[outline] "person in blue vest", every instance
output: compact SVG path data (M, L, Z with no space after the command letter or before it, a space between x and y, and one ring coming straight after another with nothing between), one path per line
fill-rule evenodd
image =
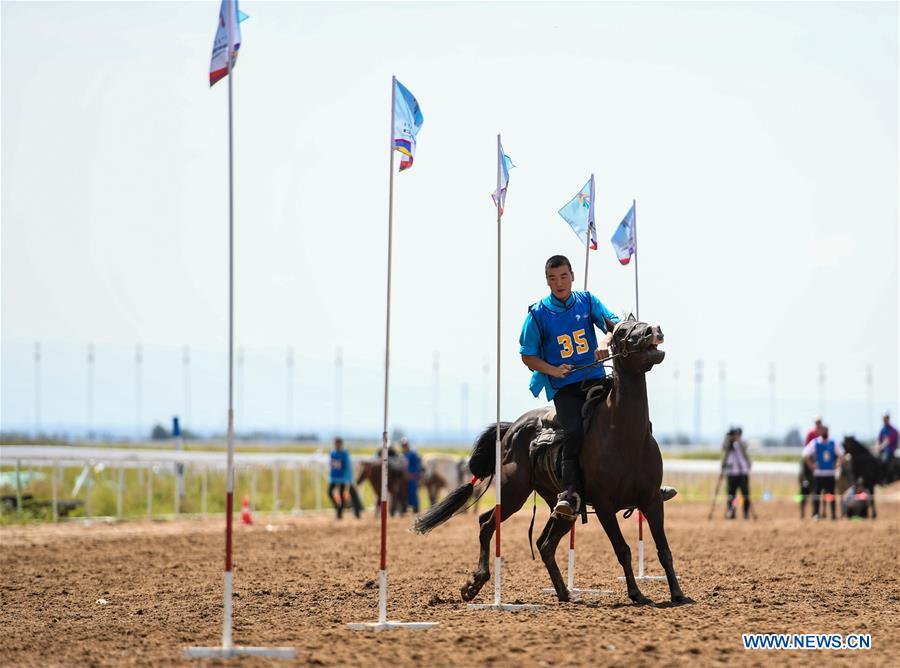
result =
M344 448L342 438L336 437L334 441L334 449L330 454L330 463L328 495L336 511L337 519L341 519L345 502L345 497L348 492L352 498L352 505L356 518L360 518L362 508L353 482L353 470L350 455ZM335 488L339 494L335 496Z
M813 470L814 489L813 494L813 520L819 520L820 501L830 500L831 519L836 521L836 509L835 488L836 476L845 453L843 447L830 438L828 427L823 426L820 431L820 435L805 446L803 452L803 458ZM826 513L822 505L822 517Z
M579 458L583 437L581 410L591 386L601 381L606 375L601 361L609 356L608 348L613 334L607 330L607 321L618 324L619 320L594 294L572 290L574 275L569 260L561 255L554 255L545 262L545 277L551 293L529 308L520 336L520 354L523 362L533 373L529 387L536 398L543 389L548 400L554 402L558 421L565 431L566 437L563 445L562 476L562 490L552 515L573 521L579 512L581 476ZM603 332L604 337L598 341L595 326Z
M419 514L419 497L418 488L421 476L422 465L421 458L417 452L411 449L408 437L403 437L400 442L402 451L407 463L407 504L411 507L414 514Z
M890 414L886 412L883 416L883 426L879 433L877 447L879 458L887 465L891 465L898 447L898 430L891 425L890 418Z

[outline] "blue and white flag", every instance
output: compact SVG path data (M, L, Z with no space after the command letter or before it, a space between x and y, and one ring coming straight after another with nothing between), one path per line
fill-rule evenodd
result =
M611 242L615 250L619 262L623 265L627 265L636 250L635 217L635 205L633 204L624 218L619 225L611 238Z
M598 247L594 219L594 190L592 177L571 201L559 210L559 214L571 227L582 243L590 243L590 248L595 251Z
M515 167L510 157L505 154L501 143L500 146L500 176L500 187L494 191L491 196L494 203L499 209L499 214L502 218L505 204L505 200L509 178L509 170Z
M416 137L423 123L423 116L417 101L410 91L394 77L393 81L394 87L394 107L392 111L393 127L393 150L399 151L403 156L400 163L399 172L407 169L413 165L416 143Z
M217 30L215 36L211 59L209 76L210 86L228 75L230 59L232 70L236 64L237 57L241 41L240 23L249 17L238 9L238 0L222 0L220 8Z

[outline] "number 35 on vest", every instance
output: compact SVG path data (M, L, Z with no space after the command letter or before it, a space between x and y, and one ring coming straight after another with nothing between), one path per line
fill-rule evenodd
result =
M585 329L580 329L573 332L572 335L564 334L557 337L557 341L561 347L560 353L562 358L569 358L576 352L579 354L583 354L589 351L589 345L585 337ZM573 349L573 339L575 344Z

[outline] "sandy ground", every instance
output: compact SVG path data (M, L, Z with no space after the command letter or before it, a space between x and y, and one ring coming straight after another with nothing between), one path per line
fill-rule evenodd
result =
M547 606L538 612L503 613L467 610L457 591L478 557L475 516L458 516L426 537L407 533L408 520L392 520L389 530L390 619L441 622L438 628L426 631L353 632L344 624L377 619L378 524L370 512L360 521L320 516L258 518L254 526L237 526L235 538L235 644L294 646L298 665L455 666L712 664L716 663L817 665L824 660L882 666L900 655L900 577L898 571L900 496L896 489L881 503L878 521L801 522L792 503L760 504L758 521L707 520L708 505L675 501L667 505L667 531L684 591L695 604L671 608L665 582L643 582L643 591L658 604L640 608L629 603L611 547L595 519L579 531L576 586L609 587L614 593L563 605L540 589L550 584L541 561L531 561L526 535L530 507L504 524L504 599L510 602L540 602ZM223 520L15 527L0 528L0 664L21 666L163 665L187 663L181 656L187 645L215 645L221 642ZM749 652L741 647L742 632L871 633L872 651ZM620 521L632 545L637 540L635 518ZM216 665L268 665L266 660L245 658ZM648 573L662 573L648 542ZM489 582L478 599L489 603L493 590ZM537 534L548 510L539 509ZM565 542L557 555L565 569Z

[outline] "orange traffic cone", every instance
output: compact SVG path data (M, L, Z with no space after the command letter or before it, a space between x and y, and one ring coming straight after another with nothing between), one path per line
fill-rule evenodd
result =
M242 508L241 523L248 525L253 524L253 522L250 511L248 498L245 496L242 503Z

